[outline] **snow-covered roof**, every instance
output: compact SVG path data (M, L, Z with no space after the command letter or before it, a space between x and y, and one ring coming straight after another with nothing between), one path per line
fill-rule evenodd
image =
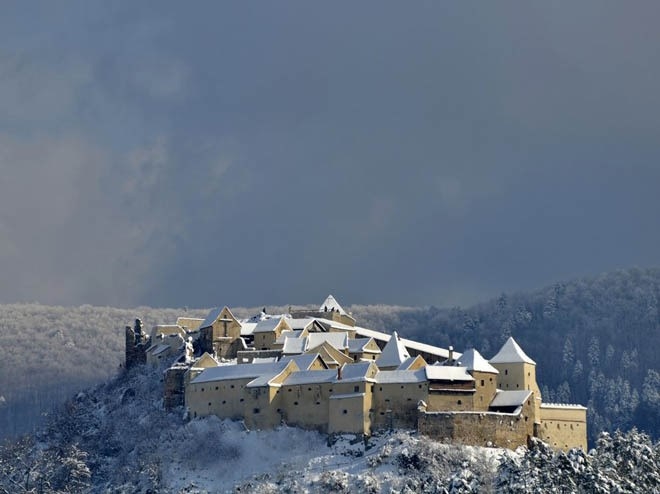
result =
M374 353L379 353L380 350L376 351L368 349L365 349L365 347L369 342L373 340L373 338L357 338L353 339L349 339L348 342L349 353L359 353L363 352Z
M331 332L329 333L311 333L306 337L308 341L307 349L315 348L324 342L327 342L335 348L339 350L343 350L348 348L349 342L348 333L342 332Z
M353 399L357 398L361 398L365 396L365 393L343 393L345 394L341 394L331 395L329 399L332 400Z
M344 364L341 368L341 379L337 380L343 382L350 381L364 381L368 379L367 375L368 375L372 362L361 362L360 363Z
M169 351L171 347L169 345L165 344L155 344L157 345L152 345L148 350L147 348L147 352L150 353L155 356L160 354L166 351Z
M543 403L539 406L542 408L554 408L571 409L575 409L586 410L587 408L582 405L576 404L554 403Z
M512 337L509 337L498 353L490 359L489 363L522 363L537 364L530 358L529 358Z
M352 331L356 328L347 324L332 320L324 318L314 318L315 321L320 324L327 329L331 328L346 331Z
M223 309L218 307L217 307L210 310L206 317L200 325L198 329L202 329L211 326L218 318Z
M301 354L305 352L306 348L307 341L305 337L301 338L289 337L288 336L284 339L282 351L286 355L290 355Z
M333 309L343 315L347 315L347 314L334 297L333 295L329 295L326 299L321 305L319 311L321 312L334 310Z
M474 371L498 374L499 371L489 364L477 350L472 348L464 352L457 361L458 365L461 366L466 367L468 371Z
M275 362L277 363L237 364L239 365L225 365L207 368L199 374L196 378L191 381L192 384L233 379L255 378L266 374L277 373L284 369L287 363Z
M376 364L380 367L398 367L403 362L410 357L410 355L398 336L398 335L395 331L390 339L383 349L381 354L376 361Z
M425 373L428 380L437 381L474 381L474 377L470 376L465 367L446 366L436 365L427 365L425 368Z
M414 371L406 370L401 370L379 371L376 375L375 379L377 383L421 383L427 381L425 370L422 368Z
M499 390L490 405L491 408L512 407L522 406L532 393L532 391L528 390L506 391Z
M402 362L397 368L397 370L407 370L415 361L418 357L413 357L411 356Z
M253 331L253 334L260 333L264 333L273 332L277 326L283 318L281 315L277 317L273 317L259 321Z
M337 374L336 370L309 370L307 371L302 371L294 372L287 377L283 384L288 386L289 385L311 384L318 383L329 383L335 381Z
M319 358L319 354L311 354L293 355L284 356L279 360L282 362L294 361L300 370L310 370L310 368L317 358Z
M286 319L287 323L292 330L302 330L306 328L313 323L314 319L312 318L295 318L287 317Z
M302 330L283 330L279 337L276 339L275 343L279 344L283 344L286 338L299 338L302 333Z
M243 336L248 336L253 334L255 327L256 329L257 323L255 322L242 322L241 325L240 335Z
M437 356L443 359L447 359L449 355L448 349L446 349L410 340L404 338L400 338L405 347L415 351ZM357 326L351 327L358 335L366 337L371 337L378 341L389 342L391 335L378 331L366 328ZM461 354L457 352L453 352L453 357L458 358Z

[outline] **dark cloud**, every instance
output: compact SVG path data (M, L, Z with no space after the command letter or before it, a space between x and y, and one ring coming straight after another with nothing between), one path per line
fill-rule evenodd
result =
M159 3L157 10L148 4L83 2L65 7L47 3L9 6L0 22L6 43L0 48L0 235L0 261L10 282L0 288L0 301L37 300L45 303L180 306L280 304L316 302L331 291L346 303L450 304L471 302L508 290L527 289L567 277L634 265L658 265L660 237L654 221L658 210L660 104L657 5L640 3L633 8L617 3L522 5L509 9L502 5L424 2L413 6L382 2L342 6L290 2L273 4Z

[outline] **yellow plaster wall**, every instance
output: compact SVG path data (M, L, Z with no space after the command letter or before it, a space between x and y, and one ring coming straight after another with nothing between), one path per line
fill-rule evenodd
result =
M554 406L545 405L540 408L541 414L540 427L538 427L538 437L553 447L566 451L572 448L581 448L586 451L587 449L587 437L586 410L585 408Z

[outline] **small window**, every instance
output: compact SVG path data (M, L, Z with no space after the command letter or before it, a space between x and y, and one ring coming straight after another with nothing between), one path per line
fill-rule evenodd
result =
M462 400L458 400L457 403L459 405L463 404L462 403Z
M290 388L286 391L290 392L293 390Z
M404 387L405 386L401 385L401 389L404 389Z
M505 369L505 375L508 375L508 369Z
M480 381L480 385L483 387L485 385L485 381L483 379Z
M310 387L309 386L308 391L312 391L312 388Z
M253 410L253 414L258 414L260 413L260 409L258 408L254 408Z
M242 398L238 401L243 402L244 402L244 399Z
M222 403L223 405L226 404L226 400L223 400Z
M219 388L217 385L215 388L216 392Z
M371 385L371 392L374 392L375 386L373 385Z
M379 387L379 391L382 391L384 389L381 387Z
M342 413L345 414L349 413L348 412L345 408Z
M422 384L418 385L419 389L422 389L422 385L420 385Z
M354 386L354 392L357 392L355 393L359 392L360 388L359 386Z
M516 384L516 388L519 388L519 384Z
M212 404L210 401L208 404L209 407L213 405Z
M298 401L294 401L294 405L297 406L298 405Z
M277 408L276 412L277 410L277 413L281 413L281 408Z
M320 405L322 403L320 401L316 401L315 403L316 405Z
M204 388L201 388L201 392L204 392Z
M331 387L329 390L329 393L332 393L333 391L333 390Z

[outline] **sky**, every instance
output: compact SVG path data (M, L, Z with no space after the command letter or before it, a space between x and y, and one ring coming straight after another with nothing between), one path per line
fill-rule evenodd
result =
M176 307L247 306L319 303L331 292L342 304L467 305L508 292L536 289L554 282L622 268L660 266L660 49L660 5L656 2L324 2L100 2L17 1L3 3L0 34L0 303L39 302L43 304Z

